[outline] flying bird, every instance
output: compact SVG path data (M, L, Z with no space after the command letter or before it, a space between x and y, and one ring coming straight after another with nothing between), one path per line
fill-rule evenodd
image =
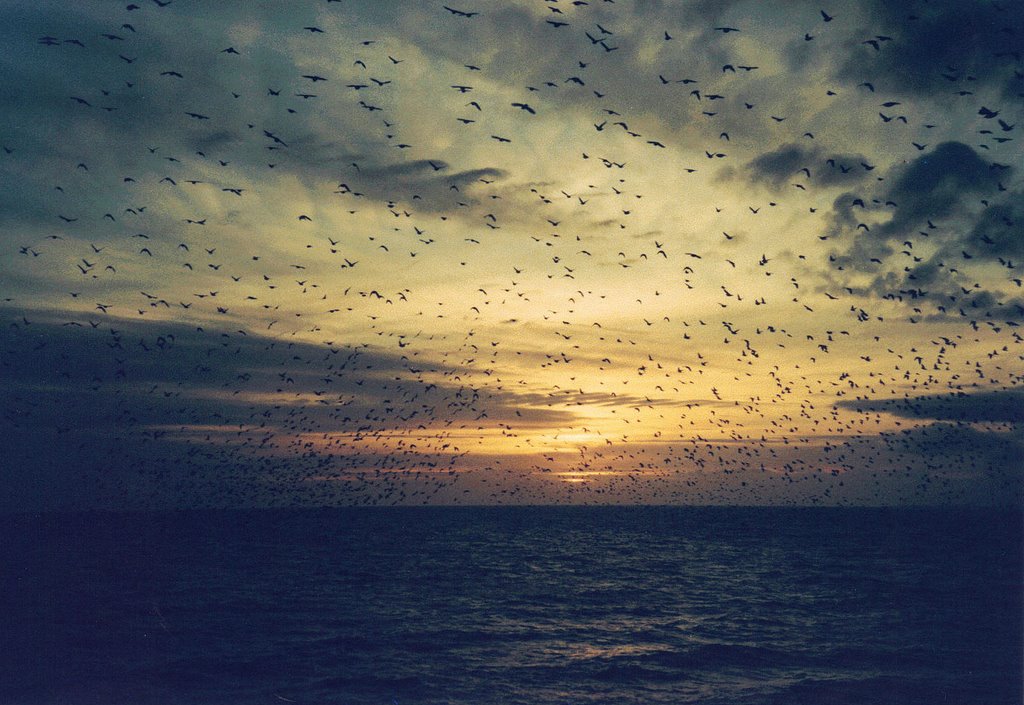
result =
M453 15L458 17L469 18L481 14L478 12L473 11L471 12L463 11L452 8L448 6L444 5L442 7Z

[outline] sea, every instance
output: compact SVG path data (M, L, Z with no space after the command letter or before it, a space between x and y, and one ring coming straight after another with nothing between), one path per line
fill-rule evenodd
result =
M446 507L214 510L144 513L17 514L0 517L0 702L21 705L279 705L283 703L355 705L818 704L1021 705L1024 652L1021 510L945 508L562 507Z

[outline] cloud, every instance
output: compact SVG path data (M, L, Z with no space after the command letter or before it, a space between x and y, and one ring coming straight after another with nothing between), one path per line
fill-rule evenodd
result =
M869 467L880 472L915 476L913 492L931 494L934 498L936 492L954 491L957 502L1000 503L1018 504L1024 490L1024 475L1020 471L1020 459L1024 454L1024 389L1009 389L953 393L900 398L843 400L834 406L866 414L884 414L914 421L915 426L897 432L857 438L838 446L838 454L874 456L879 459Z
M178 504L204 505L223 493L265 503L267 486L313 475L359 475L387 468L387 481L364 480L365 488L386 488L418 473L457 467L483 436L502 434L510 442L534 429L573 428L575 421L570 399L554 400L475 386L468 371L367 347L275 339L228 329L142 321L22 311L0 329L0 381L6 392L0 427L0 451L7 460L1 477L10 494L6 509L23 500L34 504L72 502L129 505L154 497L175 497ZM295 485L293 497L302 498L309 487Z
M875 193L845 192L836 198L830 212L827 236L839 244L830 257L836 281L848 287L858 272L874 275L869 284L857 287L863 292L903 300L918 306L925 300L937 305L937 313L960 309L988 311L990 315L1015 319L1024 316L1021 299L998 288L975 287L978 278L966 272L981 266L1008 266L1008 257L1021 257L1019 208L1017 194L1009 192L1002 182L1013 175L1013 169L993 166L969 146L959 142L944 142L894 172Z
M929 220L937 220L960 212L970 197L997 192L1003 179L1010 174L997 169L981 158L975 150L961 142L945 142L903 166L894 167L891 177L877 194L846 193L837 198L833 205L833 233L841 235L850 223L856 220L854 208L861 208L869 213L885 210L893 216L864 231L869 240L881 242L907 236L911 230L924 227Z
M983 255L991 259L1003 256L1007 257L1024 258L1024 202L1024 192L1008 193L1004 201L988 207L976 221L972 229L961 242L971 252Z
M848 252L839 254L840 265L867 271L877 271L870 258L890 255L892 251L890 245L908 237L915 231L926 227L934 229L929 223L960 212L966 204L968 197L998 191L1001 176L970 147L960 142L945 142L901 168L896 166L894 178L876 194L845 193L837 197L832 205L830 236L849 240ZM891 217L880 222L873 216L881 212Z
M0 110L11 157L3 166L23 174L18 186L0 195L6 219L42 218L52 208L53 186L88 178L93 200L98 187L115 196L124 176L151 183L168 176L180 182L203 171L217 187L259 184L289 174L298 177L309 191L347 181L364 196L377 201L408 200L418 194L417 205L427 211L457 210L449 185L463 186L479 178L503 178L505 171L488 165L436 171L427 163L444 164L444 159L404 159L381 125L359 102L391 106L391 92L362 78L377 91L352 91L344 86L353 81L352 71L318 48L324 43L315 35L294 37L297 16L271 8L247 9L248 28L265 36L236 55L224 54L237 30L237 11L223 6L198 16L167 7L173 21L153 24L145 12L136 16L137 32L124 28L112 33L112 23L101 5L83 4L68 12L55 12L44 3L42 7L7 9L1 17L36 29L19 33L17 43L0 56L0 65L15 81L17 93ZM62 43L52 47L36 44L36 36L57 36ZM65 203L88 206L68 187ZM300 75L322 72L327 82L311 83ZM83 88L86 78L105 83L103 91ZM179 33L166 28L189 26L187 44ZM74 172L76 163L87 163L88 171ZM86 47L63 43L66 38L84 42ZM36 161L41 152L49 153L47 161ZM375 76L389 67L377 65ZM305 21L316 24L312 12ZM275 143L266 131L282 140ZM316 95L302 100L297 94Z
M467 190L482 180L503 180L508 174L506 170L490 167L447 173L447 164L440 160L417 160L383 165L360 166L359 173L346 178L345 182L362 195L381 201L414 204L418 210L428 213L455 211L460 203L477 204L477 199Z
M1024 84L1015 69L1020 63L1020 33L1024 27L1024 7L1019 3L965 3L954 0L942 0L918 6L875 0L867 13L868 20L860 40L866 41L879 35L892 37L881 41L877 50L866 44L860 45L839 68L839 77L852 82L873 81L881 88L911 93L921 96L948 95L961 87L976 91L979 87L992 86L998 90L1002 98L1019 102L1024 96Z
M869 161L861 154L828 153L818 146L807 147L794 143L788 143L755 157L746 166L745 174L752 183L764 183L779 189L795 178L804 183L808 182L823 186L835 186L855 183L867 177L869 173L861 166Z
M114 319L103 321L97 316L72 316L35 312L16 313L16 323L0 330L0 344L6 352L0 378L12 392L41 414L71 415L76 424L102 423L105 417L90 412L87 406L74 410L49 408L38 400L72 392L86 399L94 394L115 398L115 404L129 409L138 424L216 424L261 409L306 407L311 429L346 432L370 422L374 429L406 428L434 420L421 409L445 405L448 420L475 420L483 411L491 421L516 419L518 423L548 425L571 421L571 415L559 409L530 407L552 406L552 397L481 390L462 380L460 368L421 361L366 345L348 346L332 340L319 344L270 338L238 330L189 326L173 322ZM173 410L188 401L187 414ZM385 415L378 413L387 406L392 411ZM630 397L622 403L637 403Z
M835 406L862 412L887 413L904 418L969 423L999 423L1024 424L1024 390L1012 389L987 392L959 393L937 396L927 396L898 399L866 400L845 400Z
M946 217L962 206L968 197L996 192L1002 176L972 148L960 142L945 142L910 163L897 177L885 194L885 200L896 202L895 216L881 228L876 237L899 237L928 219L938 219Z

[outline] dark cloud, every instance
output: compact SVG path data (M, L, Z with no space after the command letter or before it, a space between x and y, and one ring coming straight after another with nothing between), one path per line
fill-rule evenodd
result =
M930 237L936 221L960 214L973 198L998 191L1001 176L970 147L958 142L945 142L900 169L878 197L868 197L851 193L842 194L834 203L832 234L854 239L846 253L838 258L841 265L864 271L878 271L878 263L871 260L887 257L893 252L894 247L921 230ZM879 223L878 214L889 217Z
M970 423L1004 423L1019 424L1024 423L1024 390L1011 389L998 391L953 394L896 399L868 400L847 400L837 403L838 407L864 412L888 413L904 418Z
M882 460L872 469L880 473L892 472L914 476L914 493L934 493L941 488L954 488L961 496L956 501L988 503L998 496L997 502L1019 503L1024 489L1024 476L1021 472L1020 460L1024 453L1024 390L1013 388L1000 390L964 392L899 398L845 400L834 404L838 408L873 414L884 414L923 423L901 431L852 439L839 446L841 454L865 452L872 447Z
M747 166L751 180L765 182L777 187L782 185L801 170L805 168L809 170L816 157L813 150L803 148L796 144L787 144L779 147L774 150L760 155L751 161Z
M0 346L5 352L5 364L0 369L0 378L31 407L40 406L33 400L46 393L111 392L123 402L148 396L157 400L139 404L154 414L135 417L139 423L213 423L243 409L262 408L262 394L275 397L265 405L307 405L318 422L326 422L318 408L343 402L347 416L360 423L391 401L398 412L403 404L412 409L445 401L456 419L461 407L469 419L485 409L492 420L518 418L523 423L554 424L571 418L560 410L529 408L542 398L497 392L481 393L462 380L458 368L415 361L403 355L365 346L348 346L334 340L318 344L268 338L238 330L208 329L169 322L103 321L97 316L66 315L65 323L40 312L19 312L10 316L14 323L0 331ZM183 418L166 414L161 398L189 401L189 413ZM400 413L378 421L385 428L406 427L410 422ZM474 403L450 403L468 388ZM97 423L100 417L81 409L80 422ZM44 403L40 412L50 413Z
M984 255L990 258L1011 257L1024 259L1024 192L1009 193L1003 202L991 206L983 212L963 241L964 247L972 252Z
M840 244L829 257L838 283L847 287L852 273L871 273L875 278L864 292L904 301L918 308L925 300L935 305L935 315L959 311L962 318L982 314L1017 320L1024 315L1020 298L997 289L984 289L966 272L980 265L1010 266L1009 257L1021 257L1019 208L1015 194L1010 194L1002 182L1013 174L1013 169L994 167L969 146L958 142L945 142L901 168L875 194L847 192L836 198L831 209L828 235Z
M386 466L388 482L455 464L473 448L471 439L501 424L510 439L523 430L573 427L572 399L537 398L475 386L468 371L364 346L288 341L228 329L51 313L7 310L0 336L0 383L6 391L0 426L0 452L6 460L1 478L8 491L7 509L22 501L133 506L149 497L173 498L176 504L200 505L244 491L247 503L265 503L268 484L293 482L316 475L349 476ZM304 497L309 487L294 484L279 500ZM370 478L363 481L364 488L387 486Z
M885 194L884 199L896 203L894 217L877 232L876 237L899 237L929 219L936 220L944 218L957 210L970 197L997 192L1002 172L995 169L972 148L959 142L945 142L910 163L894 180Z
M866 157L856 154L826 153L824 149L816 146L804 146L794 143L789 143L762 154L750 161L745 168L750 181L756 183L765 183L776 188L784 186L792 179L798 179L802 183L811 183L823 186L835 186L855 183L867 177L869 172L861 166L868 161ZM807 169L809 176L801 169Z
M336 80L313 84L300 75L340 70L313 46L288 56L274 40L302 23L317 24L316 11L297 9L295 15L270 6L253 8L227 3L197 17L171 4L165 9L162 23L152 11L132 15L138 31L122 28L102 3L84 3L66 12L44 3L37 7L24 4L0 10L0 19L26 28L0 56L0 65L11 79L12 93L0 107L5 146L12 150L2 168L20 176L0 194L3 218L46 225L57 200L67 208L111 208L96 196L105 192L113 203L129 175L141 189L169 176L180 186L199 171L218 170L214 187L250 187L251 175L297 177L312 192L346 182L368 200L410 202L415 194L418 208L431 212L457 209L450 185L463 186L479 178L502 178L506 172L487 164L464 167L439 158L401 160L379 119L361 107L359 101L390 108L392 96L380 88L373 96L343 88ZM232 38L240 22L261 35L259 40L246 46ZM61 41L56 47L37 44L38 36L55 36ZM189 27L189 43L167 26ZM78 181L88 185L88 200L72 187ZM221 52L236 43L239 56ZM63 41L82 41L86 48ZM437 172L428 162L445 167ZM138 37L145 27L145 44Z
M840 68L839 76L850 82L873 81L881 88L912 93L922 96L948 95L960 89L975 91L981 86L992 86L998 89L1004 99L1018 101L1024 98L1024 88L1019 71L1021 56L1021 37L1024 33L1024 5L1018 2L960 2L956 0L904 3L875 0L868 11L869 23L864 28L862 42L880 35L892 38L880 43L877 50L866 44L857 47Z
M899 431L854 437L828 448L826 455L834 462L853 461L847 470L848 484L866 489L888 483L883 502L895 500L899 503L918 504L947 503L1018 506L1024 496L1024 479L1019 460L1024 452L1024 440L1019 431L984 430L962 423L938 421ZM876 491L874 501L882 499Z

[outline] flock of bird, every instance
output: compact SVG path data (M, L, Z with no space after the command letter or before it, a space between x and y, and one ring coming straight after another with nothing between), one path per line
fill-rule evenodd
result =
M20 498L73 506L616 502L621 503L863 503L1020 502L1024 372L1019 114L1024 85L1020 51L1000 49L1024 31L1018 11L980 2L978 11L1001 20L936 64L892 69L887 53L905 51L916 24L940 23L931 9L876 28L854 8L801 6L785 18L689 8L663 27L628 0L547 0L354 8L348 0L304 0L273 16L240 7L199 8L183 0L138 0L69 17L41 8L31 22L8 27L24 50L13 60L28 85L37 69L60 77L11 90L5 110L2 163L8 182L2 264L5 481Z

